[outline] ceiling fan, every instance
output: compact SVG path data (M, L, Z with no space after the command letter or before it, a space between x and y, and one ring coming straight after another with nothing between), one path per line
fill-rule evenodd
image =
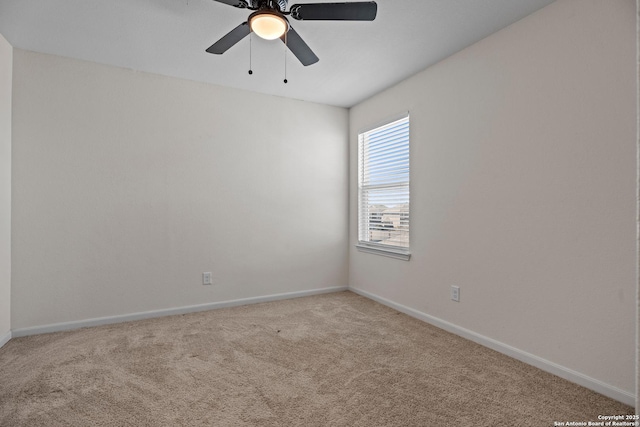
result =
M254 11L247 20L232 30L211 46L206 51L213 54L222 54L252 32L264 39L273 40L280 38L305 67L315 63L320 60L288 22L287 16L300 21L309 20L367 21L373 21L377 13L377 5L374 1L342 3L310 3L293 5L287 12L288 0L213 0L218 2L239 8L244 8Z

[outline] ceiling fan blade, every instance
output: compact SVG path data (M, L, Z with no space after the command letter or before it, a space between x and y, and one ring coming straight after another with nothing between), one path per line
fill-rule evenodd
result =
M241 40L245 37L251 33L249 23L245 22L235 28L207 49L206 52L214 54L222 54Z
M281 40L286 43L287 46L291 51L300 61L305 66L307 66L315 63L319 61L319 59L295 30L290 26L288 31L285 35L281 36Z
M222 3L239 8L247 8L249 3L245 0L213 0ZM249 0L250 3L251 0Z
M298 20L340 20L363 21L373 21L377 14L377 5L375 1L367 2L335 3L313 3L297 5L293 5L290 10L291 17Z

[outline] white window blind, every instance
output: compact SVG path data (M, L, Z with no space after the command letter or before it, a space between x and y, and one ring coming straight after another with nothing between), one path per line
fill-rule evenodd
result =
M403 118L359 134L359 243L382 248L408 250L409 246L410 201L409 196L409 116L405 114Z

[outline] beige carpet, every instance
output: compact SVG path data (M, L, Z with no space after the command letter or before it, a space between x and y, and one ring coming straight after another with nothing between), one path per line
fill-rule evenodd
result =
M0 349L0 426L397 426L553 426L555 421L596 421L599 414L632 414L634 409L414 319L352 293L344 292L304 298L14 339Z

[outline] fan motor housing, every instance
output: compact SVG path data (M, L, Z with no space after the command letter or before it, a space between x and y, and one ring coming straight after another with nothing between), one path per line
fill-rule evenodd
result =
M288 0L248 0L250 8L257 9L268 8L266 9L278 10L284 13L288 5Z

